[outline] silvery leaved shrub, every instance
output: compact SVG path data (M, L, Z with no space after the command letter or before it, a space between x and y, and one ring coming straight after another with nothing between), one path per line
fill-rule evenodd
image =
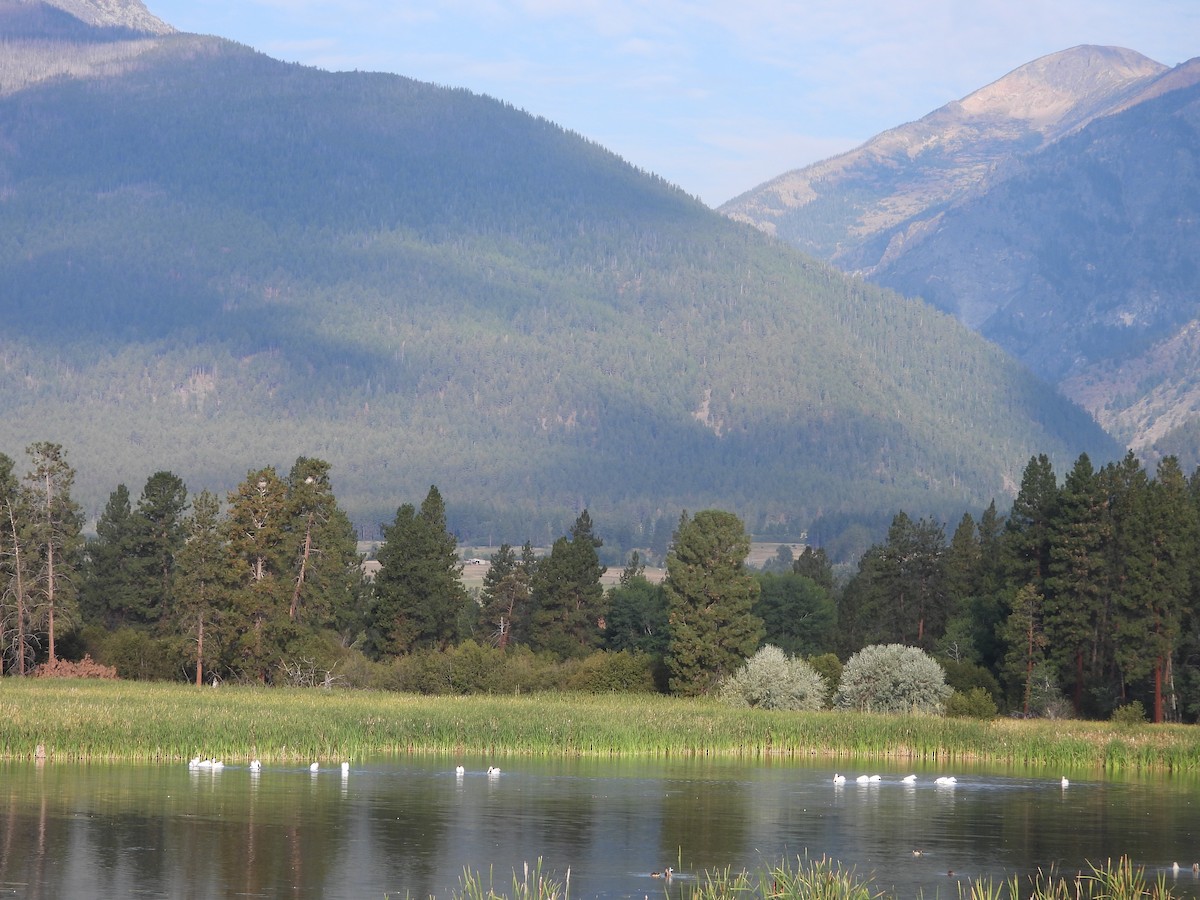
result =
M915 712L942 714L944 703L952 689L946 684L944 670L934 659L918 648L897 644L866 646L847 661L835 700L835 707L870 712Z
M813 711L822 709L826 686L820 675L807 663L801 659L790 657L777 647L767 645L762 648L740 668L721 684L719 695L723 701L733 706L802 711Z

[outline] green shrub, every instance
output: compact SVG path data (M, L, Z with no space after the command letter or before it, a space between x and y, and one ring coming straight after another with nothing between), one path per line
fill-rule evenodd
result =
M974 687L965 692L953 690L945 704L945 712L947 716L963 718L988 719L995 718L998 712L997 704L991 694L985 689L981 687Z
M119 678L137 680L179 680L182 671L178 665L179 660L166 641L154 638L144 632L129 628L121 628L107 636L102 643L100 653L96 658L98 662L116 668Z
M648 654L627 651L594 653L580 661L566 683L566 689L593 693L644 693L655 691L652 659Z
M1129 703L1114 709L1110 720L1115 724L1123 726L1134 726L1144 724L1146 720L1145 710L1140 700L1134 700Z
M825 682L812 666L803 660L787 656L781 649L767 644L740 668L723 682L719 690L719 698L728 705L769 709L815 711L823 708L826 689Z
M843 664L835 653L826 653L807 658L807 661L812 667L824 680L826 688L823 700L823 704L826 709L832 707L835 695L843 673Z
M859 651L846 663L835 702L837 707L870 712L922 712L938 714L942 712L944 702L951 690L945 681L945 672L936 661L918 648L896 644L868 646Z

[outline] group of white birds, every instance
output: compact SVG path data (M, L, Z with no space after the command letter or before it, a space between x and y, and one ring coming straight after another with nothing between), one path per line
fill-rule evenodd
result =
M493 766L489 766L487 770L487 776L499 776L501 771L499 767ZM465 775L466 771L465 767L462 765L458 765L455 770L456 777L461 777Z
M189 761L189 770L222 770L225 766L223 761L206 758L195 757ZM262 766L261 761L256 758L250 761L248 768L251 773L261 773ZM340 769L343 776L348 776L350 768L349 762L342 762ZM317 774L320 770L320 762L312 762L309 767L310 773Z
M861 784L868 784L882 782L882 775L867 775L858 775L854 782ZM935 784L941 786L954 786L957 782L956 776L939 776L934 779ZM846 784L848 777L836 772L833 777L833 783L838 786ZM915 784L918 778L914 773L899 779L903 784ZM1062 788L1067 788L1070 782L1067 777L1063 776L1060 783Z

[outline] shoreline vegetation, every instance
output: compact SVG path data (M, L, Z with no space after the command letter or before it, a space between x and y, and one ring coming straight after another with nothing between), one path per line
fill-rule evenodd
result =
M1075 720L958 719L935 716L866 714L843 711L801 713L729 708L715 701L636 694L589 695L577 694L426 696L364 691L225 685L214 689L162 683L49 678L30 680L6 679L0 691L0 758L10 760L184 762L198 755L228 761L344 760L391 754L488 754L494 756L705 756L739 758L895 759L904 761L1062 768L1071 772L1200 773L1200 728L1184 725L1133 725Z
M728 869L702 873L697 881L686 885L665 878L663 896L692 900L723 900L727 898L778 900L899 900L898 896L877 888L870 876L862 876L834 860L802 857L754 872ZM1162 874L1151 881L1142 867L1135 866L1126 856L1121 859L1089 864L1086 870L1071 874L1048 872L1025 878L1014 876L1004 880L976 879L956 881L958 900L1172 900L1177 896ZM523 873L513 873L511 889L493 887L493 879L469 870L464 873L456 900L570 900L570 874L560 880L543 872L540 859L533 868L526 864Z

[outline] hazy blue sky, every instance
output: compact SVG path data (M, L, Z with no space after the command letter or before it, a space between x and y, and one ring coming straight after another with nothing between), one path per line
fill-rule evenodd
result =
M1171 66L1200 54L1200 3L1195 0L713 0L224 0L144 0L151 11L180 30L221 35L280 58L329 69L384 71L488 94L580 133L715 206L789 169L823 159L963 96L1038 57L1084 43L1124 46Z

